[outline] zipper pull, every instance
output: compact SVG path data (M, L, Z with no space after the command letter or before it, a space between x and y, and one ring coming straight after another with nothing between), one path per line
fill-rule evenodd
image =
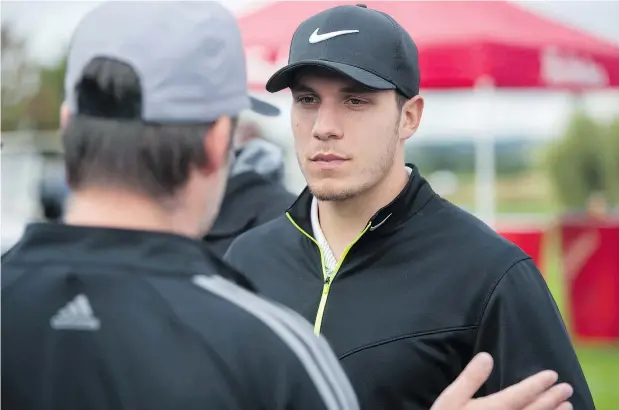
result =
M331 281L331 276L327 276L324 282L326 284L324 285L329 285Z

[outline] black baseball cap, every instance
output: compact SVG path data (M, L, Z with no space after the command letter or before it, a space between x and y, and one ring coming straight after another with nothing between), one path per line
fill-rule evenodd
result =
M266 84L266 90L272 93L290 87L298 70L307 67L322 67L339 73L371 89L380 90L396 90L410 99L419 93L420 76L418 60L418 49L407 31L390 16L380 11L369 9L364 5L343 5L326 10L303 21L294 33L290 49L288 65L277 71Z

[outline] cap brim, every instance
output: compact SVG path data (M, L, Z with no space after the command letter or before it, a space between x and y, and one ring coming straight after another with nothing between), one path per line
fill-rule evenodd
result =
M328 69L351 79L371 89L378 90L389 90L396 89L396 86L384 79L374 74L360 68L340 63L322 60L305 60L288 65L282 68L272 75L266 85L266 90L272 93L280 91L291 86L295 75L299 69L310 67L319 67Z
M271 104L267 102L256 98L250 95L251 110L258 114L266 116L273 117L280 115L281 111L276 106Z

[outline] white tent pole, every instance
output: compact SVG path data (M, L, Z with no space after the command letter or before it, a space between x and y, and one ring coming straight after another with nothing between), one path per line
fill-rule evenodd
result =
M481 133L480 138L476 139L475 152L475 210L478 217L491 227L496 228L496 184L495 177L496 173L495 160L495 139L493 125L493 97L495 92L495 88L492 80L486 77L482 77L476 84L475 91L479 97L480 101L480 115Z

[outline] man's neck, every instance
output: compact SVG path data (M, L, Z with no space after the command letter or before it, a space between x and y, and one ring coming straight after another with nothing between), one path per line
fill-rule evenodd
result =
M118 190L88 189L76 193L70 198L65 219L66 224L73 225L112 228L164 232L193 237L198 235L197 229L198 225L183 217L183 212L173 211L145 197L124 191Z
M339 260L347 246L364 230L372 216L380 209L387 205L396 198L408 183L409 175L405 167L394 167L391 173L385 178L383 182L372 189L360 195L345 201L318 201L318 208L320 227L335 256Z

